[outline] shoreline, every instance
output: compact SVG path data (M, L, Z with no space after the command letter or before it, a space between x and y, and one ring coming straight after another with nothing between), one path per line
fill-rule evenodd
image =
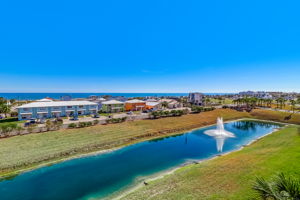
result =
M153 139L162 138L167 137L173 135L179 135L189 133L196 130L209 127L216 125L216 123L211 124L203 126L192 129L187 131L181 132L175 132L167 135L163 135L151 138L146 138L146 139L127 144L123 145L122 145L118 147L107 149L85 153L79 153L79 154L68 157L63 158L59 158L55 160L46 162L28 167L27 167L0 175L0 181L3 181L10 178L11 177L17 176L20 174L24 173L44 167L50 166L53 165L71 160L87 157L92 156L96 156L118 150L127 146L137 144L141 142L149 141ZM249 120L262 121L275 123L279 124L288 125L288 123L285 123L268 120L264 120L252 118L239 118L241 119L237 119L225 121L225 123L228 123L236 121ZM180 166L178 167L182 167L184 166Z
M216 125L216 123L212 123L214 124L207 125L181 132L175 132L170 134L147 138L146 139L127 144L123 145L122 145L118 147L107 149L85 153L79 153L79 154L64 158L59 158L55 160L46 162L28 167L24 168L0 175L0 181L7 179L11 177L37 169L48 166L60 163L71 160L76 159L92 156L96 156L99 155L118 150L127 146L137 144L141 142L149 141L153 139L162 138L174 135L179 135L191 132L198 129L205 128ZM231 122L243 120L248 120L252 118L240 118L242 119L238 119L225 121L225 123L229 123Z
M240 148L227 152L223 153L204 159L194 159L194 162L188 161L183 163L178 166L158 173L152 176L144 177L143 181L148 183L157 180L164 178L166 176L173 174L178 170L182 169L182 168L208 161L215 159L219 157L228 155L232 153L240 151L245 148L267 136L268 136L284 128L289 125L294 125L292 124L284 123L271 121L269 120L257 120L253 119L253 120L258 121L271 122L285 125L283 127L277 128L272 131L271 132L252 140L248 143L244 145L243 144ZM103 199L106 200L107 198L111 198L114 200L120 200L120 199L141 188L144 187L144 183L139 183L135 185L126 190L123 191L125 192L115 197L114 196L97 199L99 200ZM248 118L242 118L242 119L227 121L224 123L230 123L230 122L246 120Z

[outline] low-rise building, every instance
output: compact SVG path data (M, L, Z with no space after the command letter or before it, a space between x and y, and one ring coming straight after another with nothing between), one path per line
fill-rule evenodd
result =
M205 98L204 94L197 92L193 92L195 93L190 93L188 97L189 104L190 103L194 105L196 105L203 106L205 103Z
M108 100L110 101L106 101L102 102L102 107L101 109L102 111L107 113L122 112L124 111L124 107L125 103L120 101L114 100Z
M72 96L70 95L64 95L60 97L60 100L63 101L71 101L72 100Z
M43 99L34 102L22 105L18 107L17 106L18 114L18 119L20 120L24 120L33 118L38 119L53 118L58 117L73 116L75 117L79 115L84 115L95 114L98 112L98 108L96 103L91 102L87 101L55 101L48 99Z
M182 107L183 106L182 103L179 102L174 99L160 99L159 101L162 105L163 107L171 109L178 108ZM166 104L168 105L165 105Z
M133 100L129 100L125 102L125 110L128 111L136 111L145 110L146 108L146 102L141 100L135 99L131 99Z
M146 104L146 109L148 110L152 109L150 110L158 110L162 108L162 106L161 102L151 101L147 101Z

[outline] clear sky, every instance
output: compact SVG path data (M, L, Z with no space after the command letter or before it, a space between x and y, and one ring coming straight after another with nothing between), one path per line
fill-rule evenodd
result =
M187 92L191 91L210 92L234 92L242 90L300 91L300 1L254 0L208 0L187 0L183 1L171 0L96 0L78 1L74 0L0 1L0 92Z

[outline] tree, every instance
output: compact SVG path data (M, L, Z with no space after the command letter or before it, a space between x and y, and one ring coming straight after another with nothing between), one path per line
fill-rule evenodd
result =
M168 102L164 101L163 101L161 105L163 106L161 107L167 108L168 106Z
M295 109L296 101L294 100L290 100L292 112L294 113Z
M6 118L7 116L7 114L10 113L11 109L11 106L8 105L4 103L5 104L0 104L0 113L4 113L5 115Z
M257 178L255 184L253 185L253 189L257 192L260 198L260 199L267 200L299 200L300 198L300 179L292 179L291 177L287 177L282 173L278 175L272 180L267 182L264 178Z

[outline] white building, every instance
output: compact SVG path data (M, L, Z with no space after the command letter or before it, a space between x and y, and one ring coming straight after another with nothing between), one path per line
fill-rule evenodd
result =
M34 102L22 105L18 107L17 106L18 114L18 119L20 120L24 120L33 118L38 119L52 118L59 117L72 116L77 117L75 116L82 115L95 114L98 112L98 108L97 103L92 102L88 101L54 101L50 99L43 99Z
M273 97L270 93L263 91L256 91L258 92L252 91L247 91L245 92L240 92L239 95L243 97L243 96L250 97L254 97L262 99L272 99Z

